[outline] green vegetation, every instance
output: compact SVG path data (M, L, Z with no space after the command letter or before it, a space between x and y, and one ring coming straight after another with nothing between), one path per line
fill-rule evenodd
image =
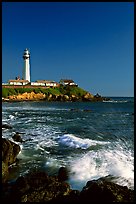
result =
M29 93L33 91L33 88L16 88L10 87L12 88L2 88L2 97L6 98L7 97L12 95L16 95L21 94L25 92L29 92Z
M88 92L79 87L71 86L65 86L61 85L59 89L61 93L69 96L74 95L80 97L81 97L87 93Z
M11 88L2 88L2 97L6 98L7 97L11 95L15 95L16 93L15 89Z
M12 88L14 87L8 88L2 88L2 97L6 98L7 97L11 95L15 95L22 94L26 92L29 93L33 91L33 92L38 93L43 93L47 95L51 94L54 95L58 95L63 94L64 96L64 94L69 96L74 95L78 97L81 97L87 93L88 92L79 87L70 86L66 86L60 85L60 87L54 88L50 88L44 89L46 88L26 88L28 87L20 88Z

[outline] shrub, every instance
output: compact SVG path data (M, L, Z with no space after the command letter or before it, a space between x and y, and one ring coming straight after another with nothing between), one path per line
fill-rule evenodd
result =
M2 88L2 97L6 98L7 97L9 92L7 88Z
M34 88L33 90L35 94L40 93L42 92L41 88Z

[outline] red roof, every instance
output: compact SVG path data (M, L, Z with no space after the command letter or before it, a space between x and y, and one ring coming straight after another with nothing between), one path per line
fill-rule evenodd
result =
M19 80L9 80L9 82L30 82L27 80L21 80L17 79Z
M60 82L69 83L74 83L74 81L70 79L61 79Z

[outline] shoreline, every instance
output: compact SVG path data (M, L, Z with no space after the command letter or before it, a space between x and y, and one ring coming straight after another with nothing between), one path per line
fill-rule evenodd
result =
M115 183L109 180L107 176L98 178L99 179L88 180L82 190L72 189L68 181L69 174L67 168L62 166L58 170L58 175L51 176L45 171L37 170L31 170L23 176L19 176L14 182L11 182L7 179L9 175L7 172L6 162L10 161L11 161L10 168L14 165L18 165L20 161L16 159L20 149L19 145L5 138L2 138L3 145L2 151L5 156L2 159L2 180L3 178L2 186L2 201L7 202L11 201L15 203L26 202L41 202L50 203L48 202L55 203L71 203L75 202L79 204L80 203L89 202L134 202L134 190L130 189L126 186L122 186ZM10 153L10 158L6 156L4 148L5 144L9 145L9 152L11 153L12 145L18 152L13 151L15 154L11 162L12 155Z
M83 99L76 98L67 100L62 98L60 100L58 99L48 99L42 98L44 99L37 99L39 98L35 99L16 99L2 98L2 102L103 102L103 101L105 102L110 101L110 98L101 97L99 98Z

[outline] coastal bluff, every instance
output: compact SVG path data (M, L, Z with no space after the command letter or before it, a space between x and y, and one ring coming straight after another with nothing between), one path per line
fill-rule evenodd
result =
M94 95L78 87L72 87L66 86L68 87L52 88L48 89L36 88L31 89L25 88L11 88L13 87L7 88L2 88L2 101L25 101L58 101L63 102L68 101L72 102L81 101L93 102L98 101L109 100L109 99L98 94Z

